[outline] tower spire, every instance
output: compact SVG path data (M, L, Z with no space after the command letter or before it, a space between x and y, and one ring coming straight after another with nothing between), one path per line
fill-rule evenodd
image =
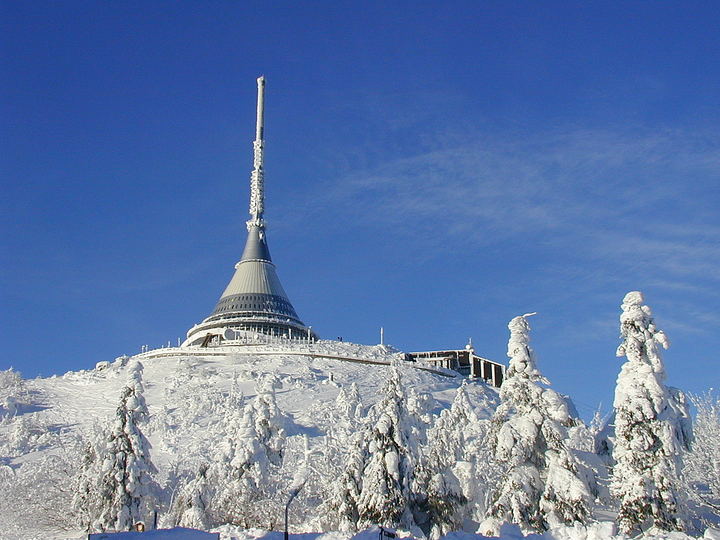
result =
M251 174L251 182L250 205L249 209L250 219L247 223L248 231L253 227L264 228L264 223L263 219L264 207L264 101L265 76L260 76L257 80L258 91L257 100L256 135L253 145L253 170Z

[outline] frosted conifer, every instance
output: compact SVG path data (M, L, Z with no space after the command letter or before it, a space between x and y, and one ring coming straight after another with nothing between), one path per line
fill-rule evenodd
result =
M517 524L525 531L541 531L560 523L586 522L590 514L590 491L575 459L566 446L567 428L575 423L569 404L565 398L546 386L550 383L543 377L536 364L534 354L529 345L529 324L526 315L513 318L509 323L510 337L508 345L509 367L500 390L501 403L493 418L490 439L495 459L504 473L493 496L487 519L481 525L481 532L497 533L501 524L506 521Z
M217 483L217 492L211 504L215 523L229 523L246 527L264 525L263 519L267 514L267 504L264 508L258 503L265 495L272 492L271 475L282 463L285 441L285 417L276 405L274 390L278 380L273 377L264 379L258 386L256 398L243 407L237 401L237 406L228 408L220 431L223 437L216 453L212 469L212 477Z
M697 412L694 425L694 439L691 452L686 456L683 472L694 499L707 509L715 513L720 521L720 397L712 389L704 394L692 397L692 401L696 408Z
M258 385L257 394L251 405L253 409L255 433L258 441L263 447L265 456L271 465L278 466L282 465L282 460L286 436L285 430L286 418L280 410L276 403L275 388L279 386L279 380L273 376L264 378Z
M30 422L27 417L23 415L15 419L10 440L10 450L13 455L21 455L29 451L32 446L33 433L30 428Z
M436 405L435 401L431 394L418 391L410 385L406 390L405 399L406 407L409 418L409 437L419 446L425 445L427 441L428 431L432 424L434 417L432 412Z
M77 476L73 488L74 495L71 504L72 512L83 526L89 529L94 521L94 516L100 516L102 500L97 495L98 480L102 474L102 463L99 457L102 453L109 438L109 429L103 430L101 426L96 423L93 435L81 441L81 453L80 472Z
M0 370L0 423L8 420L16 415L18 411L18 406L27 395L27 391L24 382L20 373L12 368L5 370Z
M209 506L212 497L207 476L208 467L205 463L198 467L196 475L189 481L182 484L173 500L168 521L172 528L176 526L206 530L210 527L210 522L208 514Z
M328 432L325 440L323 464L327 477L337 479L329 484L326 505L329 512L334 518L334 523L340 531L349 532L357 530L359 515L357 504L362 486L362 475L367 456L366 439L366 431L361 414L362 404L356 383L352 383L349 387L342 386L332 408L327 413Z
M479 421L469 401L467 394L467 386L465 382L457 391L451 408L443 410L427 434L428 443L416 469L414 490L417 503L421 512L425 514L426 521L423 527L433 540L459 528L462 520L462 510L468 500L454 471L457 462L464 460L468 437L478 430Z
M337 480L332 482L329 498L327 505L336 518L338 529L344 532L352 532L357 531L360 514L358 507L362 485L363 471L368 458L367 451L366 439L369 434L365 429L360 429L343 440L346 448L342 452L336 439L330 439L329 453L326 457L328 469L335 471ZM342 468L336 469L332 463L334 459L338 459Z
M154 502L157 488L152 476L156 470L150 459L149 451L150 445L140 429L140 424L147 419L147 410L144 399L141 379L143 366L139 361L131 367L127 385L123 388L112 427L104 433L106 439L104 444L96 445L97 457L93 459L91 453L86 455L89 469L98 471L100 475L95 494L98 498L97 515L92 516L92 528L100 531L113 530L122 531L131 529L134 524L147 518Z
M349 387L342 386L334 403L334 425L340 424L340 426L352 432L358 423L362 413L362 404L357 384L353 382Z
M615 416L614 467L610 492L620 501L618 521L621 530L626 533L641 531L653 526L663 530L678 530L683 529L681 501L675 488L681 453L689 444L689 434L687 407L681 392L669 389L664 385L665 373L660 347L667 349L669 345L666 335L655 327L650 308L644 304L642 293L633 290L624 297L620 319L622 342L617 350L617 357L628 357L618 376L614 404Z
M357 503L360 527L376 524L389 527L403 526L409 528L414 525L411 509L411 485L417 452L409 435L412 431L412 422L406 407L406 397L402 387L398 368L394 366L390 368L389 377L381 392L382 398L371 410L372 423L368 433L367 448L368 457L362 475L362 487Z
M235 409L227 411L222 426L223 438L218 447L211 470L212 477L216 484L216 494L211 504L215 524L229 523L248 527L252 517L248 513L250 502L258 496L259 482L266 476L267 468L262 449L255 431L255 420L254 409L250 404L243 408L239 407Z

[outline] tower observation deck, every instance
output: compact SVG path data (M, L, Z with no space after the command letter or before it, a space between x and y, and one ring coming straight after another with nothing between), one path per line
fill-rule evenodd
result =
M264 215L264 101L265 79L262 75L257 81L258 87L256 137L253 145L254 155L250 186L250 219L246 222L248 233L245 247L239 262L235 266L235 273L217 303L211 315L189 330L183 346L229 344L233 342L255 342L273 338L314 341L317 337L299 318L279 279L268 248Z

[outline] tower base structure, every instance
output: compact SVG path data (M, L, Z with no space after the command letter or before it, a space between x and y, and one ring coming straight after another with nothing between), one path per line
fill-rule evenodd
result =
M318 337L299 318L278 277L267 245L264 224L257 225L251 222L248 226L248 236L241 259L235 266L235 273L216 305L211 315L188 331L184 346L214 346L238 343L276 342L278 340L305 341L314 342Z
M294 324L290 321L265 317L258 317L254 318L242 317L214 318L210 317L201 323L192 327L188 332L186 340L182 343L181 347L191 347L196 346L207 347L267 343L296 342L314 343L318 338L311 328L301 324Z

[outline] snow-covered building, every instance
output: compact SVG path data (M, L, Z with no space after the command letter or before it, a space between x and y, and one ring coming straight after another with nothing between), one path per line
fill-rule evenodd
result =
M452 370L474 379L479 378L495 387L500 387L503 381L506 369L504 365L475 354L475 350L471 342L463 349L440 350L413 352L406 354L410 360L423 364Z
M250 218L247 222L248 235L244 250L239 262L235 266L235 273L209 316L189 330L183 346L198 345L205 346L222 344L228 342L258 341L267 337L294 340L314 341L316 337L312 330L301 321L280 282L268 248L264 216L264 99L265 77L257 78L258 88L256 135L254 143L254 166L251 176L250 205Z

